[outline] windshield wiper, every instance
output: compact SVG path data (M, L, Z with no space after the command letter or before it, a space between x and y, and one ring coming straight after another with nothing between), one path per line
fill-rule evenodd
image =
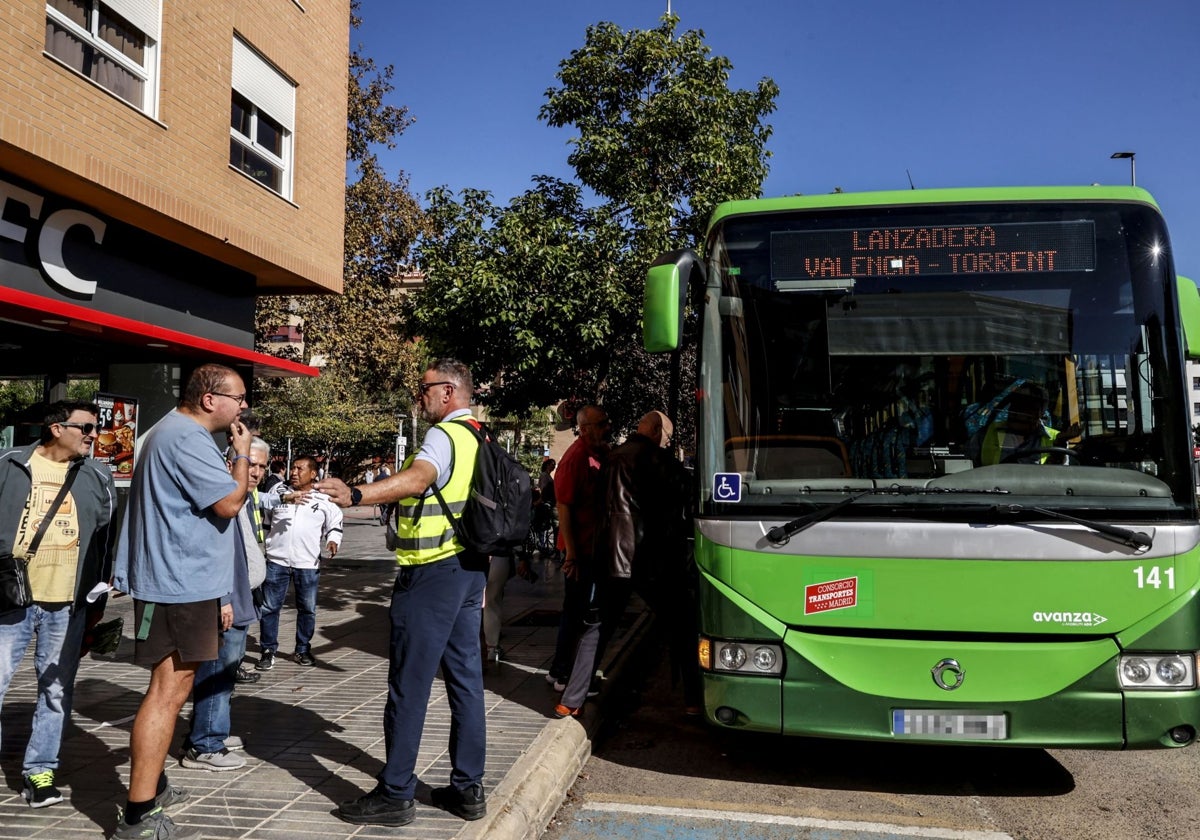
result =
M1117 526L1100 523L1044 508L1038 507L1028 507L1018 504L1004 506L996 506L995 510L1016 513L1031 511L1042 515L1075 523L1088 528L1104 537L1119 543L1139 550L1152 548L1153 540L1148 534Z
M996 488L990 489L929 488L894 485L889 487L866 489L844 499L794 519L782 525L770 529L766 535L768 540L777 544L785 542L796 533L830 518L837 513L865 496L910 495L979 494L989 495L996 494L1008 495L1011 491Z
M862 497L878 492L874 489L863 491L813 512L796 518L782 525L770 529L766 535L768 540L777 544L785 542L793 535L811 526L828 519L841 510L852 504Z

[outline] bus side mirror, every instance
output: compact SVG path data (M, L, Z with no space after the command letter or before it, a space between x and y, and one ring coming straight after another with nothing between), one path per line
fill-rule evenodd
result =
M700 268L700 260L692 250L680 250L666 253L654 261L647 272L644 300L643 321L643 345L648 352L665 352L677 350L681 344L685 305L692 271Z
M1180 306L1180 315L1184 334L1185 356L1189 359L1200 359L1200 292L1194 282L1187 278L1180 276L1177 280L1177 289Z

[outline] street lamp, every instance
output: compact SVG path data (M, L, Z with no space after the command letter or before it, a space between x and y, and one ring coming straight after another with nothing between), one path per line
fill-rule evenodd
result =
M1130 161L1131 185L1136 185L1135 152L1131 151L1119 151L1112 154L1109 159L1127 159Z

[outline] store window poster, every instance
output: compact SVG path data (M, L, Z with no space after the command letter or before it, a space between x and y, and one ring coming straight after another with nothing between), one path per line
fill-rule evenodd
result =
M134 465L137 436L138 408L137 399L112 394L98 393L95 401L99 409L99 426L93 445L93 457L108 465L117 484L127 486L131 479Z

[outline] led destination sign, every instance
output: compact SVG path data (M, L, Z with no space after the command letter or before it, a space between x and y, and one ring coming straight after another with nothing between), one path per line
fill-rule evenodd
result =
M773 232L771 236L771 273L774 281L909 275L1078 272L1094 270L1096 261L1094 222L1083 221L1009 223L988 225L936 225L905 227Z

